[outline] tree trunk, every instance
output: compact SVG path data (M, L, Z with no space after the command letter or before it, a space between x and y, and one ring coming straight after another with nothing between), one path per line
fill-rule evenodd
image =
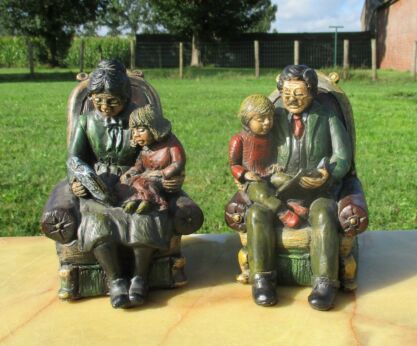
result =
M53 37L48 37L44 40L46 41L47 48L48 46L49 52L48 63L50 67L58 67L59 65L58 59L58 55L57 38Z
M197 35L195 34L193 34L192 39L192 50L191 61L190 66L195 67L200 67L202 66L201 59L201 52L200 41Z

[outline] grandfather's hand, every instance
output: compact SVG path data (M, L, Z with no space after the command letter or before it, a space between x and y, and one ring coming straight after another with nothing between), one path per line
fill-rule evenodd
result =
M300 178L300 180L299 184L302 188L307 189L315 189L320 187L325 184L325 183L329 178L329 172L324 168L319 168L313 173L316 173L310 176L304 176Z
M80 197L86 197L88 194L87 190L81 183L76 180L74 181L73 181L71 185L71 189L75 196Z
M163 188L168 192L173 193L178 192L181 188L184 182L185 178L185 174L180 174L182 175L172 177L169 179L163 179L162 182Z

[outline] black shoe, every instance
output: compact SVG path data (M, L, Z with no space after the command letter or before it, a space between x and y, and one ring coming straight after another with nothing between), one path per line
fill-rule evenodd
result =
M308 302L312 308L317 310L324 311L331 309L334 305L334 301L337 293L338 287L337 283L331 281L327 278L323 277L318 277L315 281L312 291L308 298Z
M122 278L119 278L112 281L111 281L109 293L110 293L111 305L112 303L113 308L125 308L129 307L130 303L128 293L128 281Z
M252 291L252 295L255 303L261 306L271 306L277 304L276 283L276 276L274 272L261 272L255 274L253 278Z
M148 287L145 280L140 276L136 276L132 278L130 287L129 292L129 298L131 306L138 306L144 304L147 296L148 291Z

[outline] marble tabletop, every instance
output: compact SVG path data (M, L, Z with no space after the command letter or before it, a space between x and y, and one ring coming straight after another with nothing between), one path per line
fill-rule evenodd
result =
M183 242L183 252L187 259L186 271L189 281L188 285L178 289L152 291L146 306L128 310L116 310L111 307L108 297L86 299L74 302L63 302L58 299L58 263L53 242L43 237L11 238L0 238L0 344L13 345L238 345L417 345L417 300L415 295L417 290L417 231L364 232L359 238L360 248L358 281L359 287L355 293L338 293L335 309L328 312L315 311L309 307L307 300L311 288L299 287L277 287L279 302L275 307L265 308L256 306L251 299L251 287L234 282L238 267L236 256L239 246L238 236L234 234L187 236Z

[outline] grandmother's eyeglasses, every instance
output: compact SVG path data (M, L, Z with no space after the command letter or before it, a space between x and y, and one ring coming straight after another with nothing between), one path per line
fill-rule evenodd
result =
M93 96L93 100L94 104L99 105L105 105L113 107L116 107L122 105L122 100L116 97L111 97L97 96Z

